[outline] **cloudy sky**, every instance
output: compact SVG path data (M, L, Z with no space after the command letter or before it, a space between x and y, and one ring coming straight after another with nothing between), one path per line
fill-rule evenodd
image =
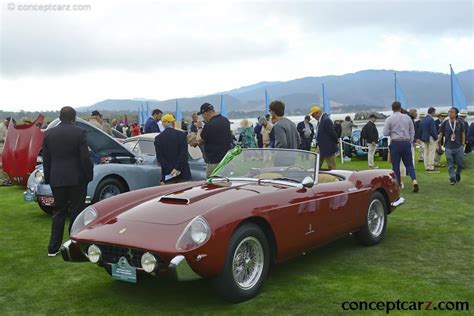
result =
M1 1L0 44L0 110L29 110L58 109L63 105L86 106L107 98L151 98L160 100L209 94L263 81L288 80L302 77L349 73L365 69L421 70L448 73L450 62L456 71L474 68L474 14L473 1L446 0L442 1L359 1L331 0L319 1L216 1L199 2L169 1L93 1L89 0L57 1ZM60 4L71 4L70 11L57 11ZM48 11L42 11L38 4L52 4Z

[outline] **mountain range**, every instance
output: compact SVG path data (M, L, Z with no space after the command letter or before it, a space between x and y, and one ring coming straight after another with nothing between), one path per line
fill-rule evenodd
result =
M302 109L306 109L313 105L322 103L321 85L324 84L331 103L332 111L336 113L350 110L354 107L358 110L378 108L382 110L389 108L394 99L394 70L365 70L359 72L336 76L306 77L283 82L279 81L263 82L209 95L190 98L178 98L181 111L187 112L196 111L202 103L209 102L219 109L221 95L223 95L229 112L247 112L259 110L264 111L264 94L266 89L271 100L278 99L284 101L288 110L293 112ZM451 104L450 85L450 75L441 73L414 71L397 71L397 78L402 88L406 100L410 107L447 106ZM80 108L79 111L90 111L95 109L106 111L137 111L139 106L148 103L150 109L159 108L163 111L174 111L176 99L162 100L135 98L119 100L108 99L89 106ZM456 74L469 105L474 103L474 68Z

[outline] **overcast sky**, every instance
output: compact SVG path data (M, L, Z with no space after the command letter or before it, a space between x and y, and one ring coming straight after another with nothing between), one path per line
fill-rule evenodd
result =
M177 1L106 1L76 0L22 2L1 0L0 110L29 110L58 109L63 105L86 106L108 98L151 98L160 100L209 94L263 81L288 80L302 77L349 73L365 69L421 70L448 73L450 62L457 72L474 68L474 14L473 1L380 1L228 1L189 2ZM90 6L81 11L37 11L24 5L40 3L82 5Z

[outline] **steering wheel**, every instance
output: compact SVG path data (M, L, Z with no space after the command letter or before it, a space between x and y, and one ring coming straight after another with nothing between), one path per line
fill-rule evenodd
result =
M284 178L286 177L286 173L291 169L300 169L304 171L310 178L311 176L311 175L305 168L298 166L290 166L286 168L283 173L282 176Z

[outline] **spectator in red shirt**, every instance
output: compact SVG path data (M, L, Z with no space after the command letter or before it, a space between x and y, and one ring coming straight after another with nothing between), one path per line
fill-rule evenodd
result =
M135 122L132 129L132 136L139 136L140 134L140 128L138 124L138 123Z

